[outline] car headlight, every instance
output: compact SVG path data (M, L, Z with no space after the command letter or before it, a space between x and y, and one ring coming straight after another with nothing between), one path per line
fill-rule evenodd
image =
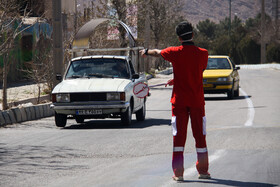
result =
M217 81L220 82L229 82L230 81L230 77L220 77L222 78L218 78Z
M125 98L125 92L116 92L114 93L107 93L106 96L106 100L109 101L125 101L126 96Z
M68 93L63 93L59 94L56 94L56 102L70 102L70 94Z
M106 97L107 101L115 101L120 100L120 93L107 93Z

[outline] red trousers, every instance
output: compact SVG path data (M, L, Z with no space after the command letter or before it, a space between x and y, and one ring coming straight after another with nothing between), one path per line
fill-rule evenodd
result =
M195 141L197 156L196 168L197 168L199 174L208 174L208 155L206 141L206 122L204 106L199 108L195 108L189 107L184 106L172 105L172 121L171 121L173 132L173 151L172 166L175 176L183 176L184 170L184 149L187 136L187 129L189 117L190 117L192 130Z

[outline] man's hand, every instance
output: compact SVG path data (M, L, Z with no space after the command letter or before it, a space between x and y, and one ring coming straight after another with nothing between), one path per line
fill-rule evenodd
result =
M146 53L146 49L143 49L139 51L140 55L143 57L145 57L146 56L145 51Z
M174 79L172 79L168 80L168 81L165 85L166 88L168 85L170 86L174 85Z

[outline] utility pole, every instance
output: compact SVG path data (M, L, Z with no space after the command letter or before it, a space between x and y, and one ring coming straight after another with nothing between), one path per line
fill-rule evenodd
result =
M264 64L266 61L266 51L265 36L265 13L264 0L261 0L261 64Z
M229 37L231 34L231 0L229 0Z
M60 81L56 80L56 75L58 74L62 75L63 73L63 53L62 30L62 23L61 4L61 0L52 0L53 18L53 61L54 75L55 75L53 79L53 86L57 85L59 82Z
M279 23L278 25L279 11L279 6L278 2L279 4L278 0L276 0L275 5L276 9L275 10L275 20L276 34L276 40L280 39L279 36L279 32L278 34L279 30L279 26L278 28Z
M144 38L144 44L146 48L148 48L150 44L151 36L150 38L151 33L150 30L150 26L151 22L150 21L150 17L148 13L150 11L150 7L149 3L151 2L147 1L146 2L146 10L147 12L145 16L145 21L144 25L145 23ZM148 56L147 55L146 62L144 62L144 70L145 72L149 72L150 66L150 60Z

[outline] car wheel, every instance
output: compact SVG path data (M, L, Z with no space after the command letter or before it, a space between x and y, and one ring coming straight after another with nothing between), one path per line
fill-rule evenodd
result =
M66 125L67 119L67 115L61 114L59 114L55 112L55 123L57 127L65 127Z
M229 99L233 99L234 95L234 85L233 83L232 89L227 92L227 98Z
M131 125L132 117L132 108L131 103L125 112L121 114L121 121L124 126L129 126Z
M234 91L234 97L239 97L239 85L238 83L237 90Z
M77 123L83 123L84 122L84 118L79 116L76 116L75 119Z
M145 120L146 110L146 103L144 100L143 107L141 109L136 112L136 117L137 121L144 121Z

